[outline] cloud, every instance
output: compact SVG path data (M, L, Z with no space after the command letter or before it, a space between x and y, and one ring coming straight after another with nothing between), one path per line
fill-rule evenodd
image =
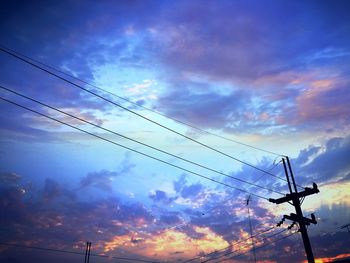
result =
M345 68L350 58L348 49L349 39L346 24L348 18L343 12L343 2L338 2L330 8L323 3L290 3L286 6L279 3L267 6L260 3L251 4L244 1L224 1L219 4L212 2L204 6L200 1L167 3L135 1L131 4L103 2L99 11L89 4L83 6L73 3L49 5L40 4L13 6L6 4L1 26L6 44L14 44L13 49L26 50L27 54L36 57L49 64L54 65L88 81L98 78L99 69L112 64L116 69L130 67L133 71L155 69L151 76L162 80L165 92L155 106L171 116L193 123L204 128L223 129L228 132L239 131L264 133L283 132L288 126L291 131L296 125L300 129L330 129L334 127L342 128L349 126L346 88L348 80ZM39 97L52 104L65 108L89 110L109 112L109 105L65 84L12 62L3 56L0 62L3 66L5 83L20 90L25 86L29 95ZM335 77L337 82L331 90L323 91L310 87L325 77ZM231 91L225 95L213 90L208 91L208 83L216 87L225 82ZM152 82L146 82L136 86L132 91L137 93ZM193 92L197 79L204 93L200 94ZM288 23L280 24L281 17L288 17ZM313 75L312 79L301 81L306 75ZM19 70L22 78L16 77ZM37 14L38 7L42 12ZM339 13L344 15L340 20Z
M204 190L204 186L202 184L198 183L187 185L186 175L182 175L179 179L179 180L173 182L174 188L177 193L183 198L187 199L188 198L192 199L192 200L197 198L200 193Z
M207 84L203 83L194 83L192 84L202 86L200 92L197 92L191 88L191 83L184 83L181 88L182 89L175 88L168 93L158 98L158 107L165 110L167 114L178 119L184 119L189 122L205 128L214 128L218 129L226 127L231 128L229 127L235 128L238 124L245 117L246 109L249 103L249 97L245 92L241 91L232 92L229 94L219 94L215 91L209 90Z
M181 221L179 215L180 217L180 213L178 212L169 212L165 213L166 212L162 213L159 219L160 223L164 224L173 225L179 224Z
M169 197L168 196L166 192L161 190L157 190L153 193L150 193L149 196L153 201L158 202L162 202L167 204L173 201L173 199Z
M155 212L144 204L130 200L122 200L114 194L110 197L102 198L97 196L93 199L86 200L86 195L77 192L73 199L66 195L74 190L51 179L46 179L43 189L36 193L23 192L20 185L6 189L0 189L0 205L3 212L0 218L1 223L7 226L2 236L8 241L25 242L32 245L48 247L60 247L69 250L73 247L81 246L83 250L82 240L95 240L95 251L108 250L108 253L115 254L123 251L124 255L146 258L163 258L184 259L211 252L241 240L249 236L249 222L246 208L243 204L245 200L236 196L227 201L229 193L224 195L220 192L208 194L205 207L216 208L203 216L202 209L190 207L179 211L159 210ZM262 231L273 225L275 215L253 198L251 205L251 220L255 233ZM347 207L331 208L323 207L316 215L322 218L321 222L326 222L331 225L332 214L339 213L344 214ZM189 189L194 185L187 186L185 176L174 182L176 190L181 193L185 189ZM268 259L272 256L279 257L272 247L258 255L262 259ZM330 149L337 149L345 143L339 138L330 141L326 146ZM288 250L294 243L287 240L279 246ZM302 256L295 252L285 257L300 260ZM170 198L164 193L158 193L159 202ZM336 254L341 252L338 245L332 247L331 252ZM325 247L326 241L318 245L320 249ZM199 195L194 195L194 203ZM341 245L343 239L337 240ZM275 233L270 231L266 236ZM0 257L8 255L1 253ZM174 230L173 225L178 225ZM181 222L187 222L184 226ZM280 256L282 263L284 258ZM200 188L194 184L196 189ZM34 194L32 198L28 197Z
M342 129L349 126L350 122L349 114L350 112L345 102L349 99L349 92L346 90L349 85L349 81L336 78L331 79L323 78L303 83L305 89L295 97L295 109L290 109L288 113L284 115L282 115L279 121L283 123L291 122L298 126L313 130L324 129L329 132L332 131Z
M5 173L0 173L0 181L4 186L4 184L9 185L7 184L13 185L11 184L16 184L20 181L22 177L19 175L15 173L11 172L3 172Z
M47 5L43 3L29 5L25 3L5 3L2 10L6 10L1 17L1 33L4 45L66 72L87 81L94 82L95 65L104 65L109 62L114 62L129 59L129 64L136 64L140 56L140 52L128 52L131 44L123 36L124 28L133 21L129 21L117 19L115 15L120 14L131 19L135 19L135 28L142 17L144 3L127 4L123 3L114 4L106 2L100 5L109 10L108 14L103 10L97 11L93 6L68 3L62 4ZM1 52L0 59L3 85L59 108L67 109L76 114L100 124L104 121L95 116L101 112L107 113L111 108L109 104L66 83L18 61ZM11 114L14 106L1 103L2 113L7 125L1 127L11 127L17 129L9 131L4 138L18 138L20 134L23 140L31 140L31 137L42 140L50 139L42 127L38 128L36 121L25 117L22 113ZM8 122L9 116L21 123L15 127ZM86 88L91 88L84 84L59 73L64 77ZM134 12L130 9L137 10L140 17L133 17ZM39 108L34 105L35 110Z
M349 39L344 20L336 20L340 30L335 33L333 21L335 13L344 3L337 3L335 9L329 9L322 4L310 12L305 12L316 3L299 4L289 3L288 7L275 3L268 7L258 3L250 4L240 1L233 3L225 1L219 4L209 3L204 8L200 2L195 1L190 4L178 3L177 12L169 13L167 19L153 28L153 42L159 45L161 63L168 69L163 77L168 83L168 89L158 102L158 107L171 116L197 125L204 128L224 129L228 132L237 131L260 133L280 133L288 131L328 129L339 130L346 129L349 124L347 101L348 74L346 68L350 58L348 48ZM333 79L332 88L326 91L312 85L327 81L329 77ZM231 89L231 93L224 95L219 93L221 83L225 83ZM202 93L196 93L195 80L200 80ZM278 21L282 17L288 17L289 22L282 25ZM209 91L208 83L216 87L217 91ZM322 28L322 35L317 33Z
M240 1L209 2L205 5L200 1L161 2L157 1L121 1L116 2L102 2L98 9L93 5L76 2L38 3L6 2L1 10L0 34L4 44L89 81L95 81L105 66L114 66L113 74L132 79L132 83L141 83L129 91L141 96L154 82L133 79L141 72L146 71L150 76L141 79L154 79L162 89L160 95L151 102L146 96L138 99L142 106L148 104L166 114L195 124L203 128L245 133L284 133L308 131L326 133L347 129L349 125L348 86L349 43L347 3L339 1L331 5L325 2L255 3ZM127 255L141 254L153 258L180 259L212 251L248 235L248 220L243 195L218 188L212 190L199 183L189 183L184 176L173 183L175 195L159 190L144 195L140 202L120 197L113 189L113 181L133 171L133 164L124 159L115 170L97 170L82 177L77 188L48 178L36 193L22 186L20 178L12 173L1 173L0 195L2 238L9 241L64 248L80 247L84 240L96 240L96 251L108 248L115 253ZM112 111L109 105L46 75L0 54L2 82L6 85L34 97L100 124L106 121L98 116L106 116ZM327 187L333 181L335 190L346 191L338 185L349 182L349 138L332 138L326 145L313 145L303 150L294 161L300 183L318 182ZM75 138L76 134L60 132L55 125L1 102L1 140L44 142L61 142L60 138ZM284 240L279 247L273 246L258 255L265 260L272 256L281 263L302 258L298 253L302 248L293 241ZM285 182L243 167L234 175L257 183L281 191L286 189ZM279 211L266 208L253 198L251 210L253 225L274 223L274 217ZM319 240L320 256L328 246L335 256L346 243L344 236L336 235L338 241L331 244L331 236L323 243ZM240 183L234 184L251 192L267 195L272 194ZM272 160L264 159L256 164L266 170L270 169ZM111 89L116 90L123 81L112 80ZM280 164L273 172L283 177ZM2 261L17 260L8 253ZM171 229L172 225L184 222L188 225ZM168 209L152 211L161 204ZM336 209L325 212L335 213ZM118 71L124 68L133 70Z
M113 178L119 175L117 172L113 172L105 170L103 170L99 172L94 172L90 173L86 176L81 179L81 183L80 184L82 188L88 187L92 186L100 189L106 191L112 191L112 186Z
M209 252L215 249L219 249L228 245L220 236L214 234L207 228L196 227L192 230L201 235L201 238L193 238L184 233L169 229L150 236L146 235L146 237L142 243L142 247L137 248L138 252L151 258L155 257L159 259L168 259L174 260L193 257L195 252ZM133 251L136 249L133 244L134 243L129 242L129 236L117 236L105 244L105 252L119 248L128 251ZM164 244L168 244L165 247Z
M33 192L27 191L22 191L21 186L11 187L6 189L0 188L0 205L2 212L0 218L1 224L4 226L2 239L8 242L25 242L26 244L47 247L58 247L71 249L87 239L104 240L119 235L127 235L132 229L143 228L155 220L148 210L140 203L135 202L125 203L119 199L114 197L102 198L95 198L95 200L82 200L85 198L78 193L72 198L66 198L66 193L71 193L72 189L66 187L50 179L46 179L42 191ZM94 249L98 249L98 241Z
M136 165L132 163L131 164L130 158L128 154L126 154L123 159L120 163L118 168L116 171L112 171L104 170L97 172L92 172L85 176L86 177L81 178L80 185L82 188L91 187L91 186L99 189L104 191L111 192L113 189L113 183L114 179L120 176L125 176L131 172L132 170Z
M201 184L197 183L198 184L193 184L189 186L185 186L182 190L181 192L181 196L184 198L190 198L195 197L202 191L203 187Z
M0 220L2 224L6 224L10 226L16 223L26 223L28 215L25 213L26 207L21 201L25 193L22 188L18 187L11 187L5 189L1 188L0 199L0 203L2 211L5 211L1 215ZM17 232L13 230L15 229L10 229L9 232ZM6 231L5 231L4 235L8 237Z
M298 158L295 161L298 167L300 167L298 173L304 182L316 181L321 184L343 181L344 182L349 179L350 167L348 160L348 156L350 156L350 136L329 139L323 147L314 146L310 146L307 151L302 151Z
M321 4L319 11L308 12L306 7L314 3L303 4L289 3L287 7L277 3L268 7L260 3L249 4L243 1L234 2L225 1L219 4L209 3L204 8L198 0L189 4L180 3L176 12L170 14L166 22L159 24L159 32L167 32L166 43L172 43L171 47L164 50L164 59L169 67L197 73L216 79L232 79L255 80L263 76L276 74L289 68L297 68L303 65L298 60L301 56L318 49L326 48L328 45L345 48L349 38L345 33L347 29L343 20L337 20L340 30L334 33L333 24L334 9L329 9ZM278 22L281 16L289 18L287 23L282 25ZM322 37L315 31L323 26L323 32ZM315 44L314 38L323 40ZM341 7L344 3L338 3L337 7Z
M60 129L63 125L59 124L56 121L50 120L37 114L15 106L7 102L1 101L0 104L3 109L3 113L0 117L0 119L4 125L0 129L3 140L19 140L27 142L56 142L64 140L67 141L67 137L73 139L78 137L83 138L85 136L79 136L79 133ZM36 93L32 96L26 92L21 92L20 89L12 88L13 89L59 109L82 119L89 121L97 125L101 125L105 122L103 119L96 117L96 107L89 105L88 109L82 108L77 104L66 105L55 102L60 95L55 95L52 103L42 99ZM37 105L8 94L4 92L3 96L10 100L20 104L33 110L52 117L59 120L78 127L84 123L52 110ZM76 99L74 98L67 98L68 101Z
M62 189L59 183L58 183L52 179L47 178L45 181L44 190L44 198L47 200L51 200L55 198L60 196L62 193Z

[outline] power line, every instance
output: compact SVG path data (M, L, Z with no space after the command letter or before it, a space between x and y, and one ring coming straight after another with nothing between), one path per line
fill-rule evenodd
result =
M224 257L226 257L234 253L235 253L235 251L231 251L231 252L226 253L222 255L218 256L214 258L208 259L204 261L201 262L204 263L214 260L219 259L220 259ZM267 237L265 237L260 241L273 237L282 233L288 230L289 229L284 229ZM248 240L252 237L250 237L246 240ZM246 245L248 246L248 245L250 246L251 244Z
M93 134L82 129L78 128L74 126L58 120L56 119L36 111L28 108L24 106L3 98L1 96L0 99L1 99L8 102L25 109L45 117L58 122L62 124L66 125L70 127L86 133L101 139L106 140L114 144L117 144L100 136ZM209 180L222 184L222 183L210 178L209 177ZM224 184L224 185L238 190L238 188L232 187L228 185ZM256 195L257 194L251 194L253 195L265 199L264 197ZM118 144L116 145L126 148L126 147L123 146ZM200 176L206 179L208 179L207 177ZM239 190L246 192L248 192L244 190L240 189ZM127 149L134 151L133 149L127 148ZM187 170L185 171L192 173L191 171ZM15 94L19 94L20 93L14 92ZM176 167L180 169L182 169L182 168L175 166ZM6 88L4 88L7 90L10 90ZM58 111L63 112L63 111L58 110ZM138 153L141 153L137 151L135 151ZM199 176L201 175L197 174L195 174ZM23 97L26 97L24 94ZM33 99L33 101L37 101L35 100ZM151 157L149 156L145 155L148 157ZM3 88L1 85L0 87ZM51 107L54 109L56 108ZM154 159L153 157L150 158ZM173 166L175 165L170 164ZM160 161L157 159L156 159L156 160Z
M181 263L185 263L190 262L194 260L199 259L203 257L207 257L214 254L219 253L222 251L224 251L232 247L233 246L249 240L252 237L248 237L248 238L240 240L228 246L221 249L217 250L214 251L198 257L195 257L191 259L189 259ZM277 224L273 226L264 230L263 230L252 236L254 238L272 230L279 226L278 224ZM258 225L257 228L263 225L265 223L262 223ZM283 231L285 231L284 229Z
M2 242L0 242L0 246L5 246L22 248L33 249L44 251L55 252L71 254L80 255L85 255L85 253L73 251L64 250L60 249L46 248L35 246L22 245L18 244L14 244ZM109 258L121 260L133 261L140 262L155 263L159 263L159 261L154 261L138 259L134 258L122 257L113 256L97 254L90 254L90 256L105 258Z
M265 237L261 240L259 241L265 240L280 234L288 230L290 230L295 226L295 222L292 223L292 224L285 229L282 230L267 237ZM260 246L260 247L254 249L256 250L268 245L269 244L276 242L280 240L282 240L286 238L299 232L301 231L299 229L291 234L284 237L276 240L272 242L270 242L265 245ZM227 259L221 260L223 261L219 261L216 263L220 262L237 257L241 255L246 254L252 251L252 249L250 250L245 252L234 256ZM229 255L234 253L234 251L221 256L222 257L225 257ZM280 226L280 223L278 223L277 226ZM218 257L214 259L217 259L221 257L219 257ZM272 227L275 228L276 228L276 226ZM208 261L203 261L206 262ZM213 260L212 258L211 260Z
M51 109L70 117L78 120L85 123L116 135L126 139L147 147L157 151L163 153L186 162L197 166L210 171L230 178L250 185L269 191L284 195L283 193L268 188L242 179L219 171L208 167L204 165L195 162L165 151L158 148L123 135L114 131L103 127L69 113L66 112L30 97L0 85L0 88L7 91L26 99Z
M180 136L198 144L202 146L218 153L236 161L246 165L259 171L270 175L275 177L275 175L264 170L249 163L239 159L226 153L212 147L208 145L190 137L175 130L164 125L145 116L119 104L94 92L75 83L55 73L36 64L22 57L10 52L4 48L0 47L0 51L1 51L14 57L28 64L49 74L76 87L77 88L82 90L109 103L124 110L129 112L154 124L176 134Z
M57 122L87 134L115 145L126 149L132 151L149 158L163 163L181 170L211 181L236 190L247 193L262 199L268 200L269 199L265 197L254 193L250 193L249 191L224 183L198 173L182 167L163 160L145 153L120 144L108 139L75 126L47 115L17 103L7 99L0 97L0 99L17 106L37 114Z
M36 63L46 67L71 78L77 80L98 90L109 94L115 97L125 101L138 107L154 113L181 124L196 130L222 139L254 149L281 157L285 156L278 153L264 149L255 146L240 142L212 132L203 129L198 127L191 123L185 122L153 109L139 104L131 100L99 87L91 83L74 76L65 72L54 67L32 58L10 48L0 45L0 46L7 50L15 54L30 60Z
M242 243L252 238L250 237L248 237L248 238L240 240L228 246L221 249L217 250L214 251L201 256L195 257L187 260L181 263L187 263L201 258L210 256L221 252L231 248L235 245ZM253 238L263 234L277 227L275 226L274 226L262 231L261 231L253 236Z
M220 205L224 204L234 198L236 198L236 195L231 195L230 197L221 202L221 204L218 204L213 207L210 208L204 212L202 212L202 214L203 216L208 213L214 210L220 206ZM278 163L274 163L272 166L268 171L271 172L278 164L282 162L281 159ZM263 173L263 175L259 177L259 178L254 181L254 183L258 183L256 182L259 181L264 175ZM282 179L281 177L280 179Z
M285 239L299 232L297 231L296 231L292 232L292 233L282 237L274 240L265 244L262 245L256 248L255 249L255 250L260 249L267 246L275 243ZM251 249L247 251L231 257L226 259L221 259L223 260L217 262L215 263L226 261L230 259L231 259L241 256L250 252L251 252Z
M256 259L255 244L253 237L253 228L251 220L250 211L250 204L251 196L249 195L246 202L247 206L248 217L249 221L249 228L250 232L251 240L253 251L253 253L254 263L256 263Z

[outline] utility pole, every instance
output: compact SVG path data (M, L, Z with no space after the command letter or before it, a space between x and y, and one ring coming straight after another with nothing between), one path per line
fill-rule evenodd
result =
M89 263L90 254L91 250L91 242L87 241L86 244L85 256L84 263Z
M247 207L248 211L249 224L250 230L250 234L251 240L253 251L254 262L256 263L256 257L255 248L255 244L253 238L253 233L251 220L250 213L250 209L249 204L251 199L251 195L249 195L246 202Z
M296 214L292 213L289 215L284 215L282 222L286 219L290 220L299 224L299 230L302 236L303 241L306 255L307 257L308 263L315 263L313 253L306 226L311 224L317 224L316 218L315 218L314 214L311 214L311 219L304 217L302 212L300 198L304 198L309 195L315 194L319 192L317 185L313 182L313 188L305 187L304 191L298 192L297 186L295 181L290 162L288 156L282 158L284 169L286 176L287 181L290 192L290 194L286 194L286 196L278 199L274 199L270 198L269 201L276 204L279 204L287 202L291 204L295 207ZM292 190L291 179L293 185L294 191Z

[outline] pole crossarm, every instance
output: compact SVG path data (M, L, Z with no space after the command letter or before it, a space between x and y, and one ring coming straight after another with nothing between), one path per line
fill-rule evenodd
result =
M317 224L317 222L314 214L311 214L311 219L305 217L301 217L294 213L289 214L291 215L284 215L284 218L295 222L302 223L302 221L305 225L316 224Z
M276 199L270 198L268 200L273 203L278 204L279 204L291 201L298 200L303 197L318 193L320 192L316 183L313 183L313 188L306 187L304 191L300 192L296 192L288 194L284 197Z

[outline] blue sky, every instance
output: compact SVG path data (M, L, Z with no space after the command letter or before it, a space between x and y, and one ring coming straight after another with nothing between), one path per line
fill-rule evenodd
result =
M230 139L290 157L298 184L309 187L316 181L321 192L306 199L303 204L304 214L315 213L319 223L308 228L315 256L321 261L349 256L348 241L350 236L341 226L350 222L350 166L349 99L350 25L347 1L209 1L61 1L56 3L44 1L4 1L1 11L0 44L4 46L142 106L137 106L58 72L59 75L124 107L236 158L280 177L284 176L280 156L235 143L180 124L154 111ZM31 66L1 51L0 85L128 137L208 167L218 172L209 171L66 116L2 89L0 96L117 143L222 183L217 183L154 160L88 135L3 101L0 102L0 170L1 242L84 252L84 241L92 241L94 253L156 261L179 262L225 248L233 256L243 252L249 252L226 262L251 262L248 213L245 203L249 193L268 198L282 196L238 180L243 180L285 194L288 189L285 182L186 139ZM258 262L304 262L304 255L301 237L295 235L257 250ZM250 210L254 235L279 223L284 214L293 212L293 207L287 204L277 206L253 195ZM49 253L1 246L0 259L7 262L36 262L40 257L51 262L76 262L78 255L63 254L55 258ZM290 231L270 237L287 226L286 222L282 228L275 228L253 239L257 246L287 235ZM98 262L108 262L103 258L93 258ZM227 187L222 184L230 185L246 192Z

